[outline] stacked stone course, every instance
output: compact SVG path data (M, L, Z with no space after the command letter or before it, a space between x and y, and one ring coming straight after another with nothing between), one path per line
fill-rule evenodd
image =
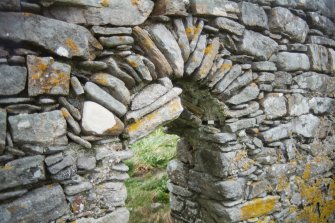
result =
M29 222L125 223L129 221L129 212L125 207L127 192L124 181L128 179L128 167L122 162L132 156L130 144L142 138L160 126L167 126L169 131L182 137L177 146L177 156L168 167L171 214L175 222L205 223L244 222L335 222L335 183L334 179L335 143L335 3L331 0L268 0L233 1L223 0L102 0L2 0L0 7L0 223Z

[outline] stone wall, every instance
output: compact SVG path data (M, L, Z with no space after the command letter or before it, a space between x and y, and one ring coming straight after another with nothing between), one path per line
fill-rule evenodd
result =
M178 144L176 158L168 166L171 214L175 222L217 223L228 222L335 222L335 184L334 180L335 140L335 3L331 0L254 0L246 1L206 0L17 0L1 0L0 5L0 167L0 222L55 223L69 222L86 223L127 223L130 212L124 207L127 194L124 182L128 177L128 167L122 162L132 156L129 145L162 125L167 126L169 132L182 136Z

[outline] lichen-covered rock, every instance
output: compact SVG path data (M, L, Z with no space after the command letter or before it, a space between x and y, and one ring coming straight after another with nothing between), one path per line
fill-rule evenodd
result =
M266 60L277 50L278 46L278 44L272 39L259 33L253 31L247 30L245 30L241 43L239 43L238 48L239 52L245 53L260 59L262 60Z
M215 19L214 18L213 25L216 27L224 31L226 31L239 36L242 36L244 32L245 28L245 27L237 22L234 21L223 17L219 17Z
M263 8L255 4L243 1L242 3L241 1L240 12L240 18L244 25L254 28L259 29L268 29L268 18Z
M326 33L326 34L331 35L335 33L335 24L328 18L319 14L320 13L314 12L309 12L308 15L308 17L311 23L312 28L315 28L320 30Z
M288 97L288 112L290 116L298 116L309 113L310 107L308 99L300 94L294 94L286 97Z
M276 7L271 10L271 13L269 17L269 26L271 31L274 32L281 32L286 33L289 37L291 39L298 42L303 43L304 43L309 30L309 28L307 24L304 20L299 17L292 14L288 9L280 7Z
M26 157L9 162L0 170L0 179L1 181L0 190L16 187L22 185L26 185L36 183L46 179L46 175L44 165L44 156L37 155L39 156L34 156Z
M103 25L126 26L132 26L142 24L147 18L150 14L153 9L154 5L153 1L147 0L136 1L132 0L110 0L106 1L94 0L98 4L102 4L101 7L89 7L61 6L53 6L48 9L46 13L48 16L56 19L65 21L71 23L91 25ZM84 2L82 5L87 6Z
M156 16L163 15L180 16L184 16L188 14L186 10L185 3L184 1L176 0L158 0L155 4L155 6L152 14Z
M24 67L16 66L0 65L0 79L2 80L0 83L0 95L14 95L19 93L23 91L25 87L27 78L27 69Z
M58 62L51 57L38 57L31 55L27 56L28 75L28 92L29 96L37 96L42 94L57 95L68 95L70 86L70 78L71 66L67 64Z
M269 93L271 94L267 94L263 100L262 99L261 104L268 119L274 119L280 117L285 116L287 112L286 104L286 100L283 94Z
M200 15L221 16L227 16L228 13L238 13L239 11L239 7L237 3L231 1L221 0L214 0L210 1L206 0L193 0L189 3L191 3L191 8L194 15Z
M131 142L134 142L139 139L147 135L159 126L164 124L175 119L180 115L183 110L183 108L180 101L180 98L176 98L171 101L165 105L131 124L126 127L125 132L128 137L129 137Z
M309 46L308 44L308 53L310 57L311 61L311 69L314 71L324 73L328 73L329 71L329 62L328 51L326 47L319 45L314 44L310 44Z
M306 71L310 69L310 63L309 59L307 55L302 53L280 52L272 56L270 60L274 62L279 70L286 71L296 71L301 70Z
M69 211L63 191L60 185L56 184L52 184L50 185L41 187L30 192L8 204L4 204L0 206L0 215L2 219L2 222L7 223L18 222L23 220L28 223L39 223L53 221L67 213Z
M164 86L160 84L152 84L147 86L137 94L134 97L131 104L131 110L137 110L145 107L157 101L157 99L164 95L165 94L170 90Z
M311 114L307 114L309 115L302 115L293 120L293 126L294 132L305 137L309 137L310 138L315 136L317 132L316 132L320 124L320 119L317 117Z
M328 76L324 74L321 74L313 72L308 72L304 73L295 77L294 76L294 81L298 84L300 88L309 90L314 91L318 91L323 93L327 92L328 85L331 78Z
M20 42L25 41L41 47L57 55L68 58L71 58L75 56L82 57L87 59L95 57L94 53L94 49L101 49L101 46L88 30L83 27L63 22L32 14L16 13L11 13L1 12L0 17L2 18L0 22L0 28L2 31L0 34L0 39L13 41L16 42Z
M237 94L233 96L228 100L226 101L229 103L235 105L241 104L252 100L256 98L259 94L260 91L257 85L253 83L247 86L243 89Z
M20 144L29 144L52 145L62 145L67 144L66 131L66 122L61 111L57 110L56 111L33 114L24 114L13 116L11 116L8 118L13 139L14 142Z

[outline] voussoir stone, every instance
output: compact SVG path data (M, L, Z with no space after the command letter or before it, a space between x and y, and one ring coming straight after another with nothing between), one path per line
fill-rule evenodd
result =
M131 106L131 110L137 110L147 106L151 104L166 93L167 93L169 89L164 86L160 84L151 84L146 87L137 94L135 96L132 101Z
M67 64L58 62L51 57L38 57L31 55L27 56L28 75L28 92L29 96L35 96L43 94L54 95L68 95L70 86L70 78L71 66Z
M247 86L243 89L237 94L233 96L228 100L227 101L228 103L236 105L244 103L250 101L258 97L260 91L257 85L253 83Z
M1 78L0 87L0 95L14 95L19 93L25 89L26 82L27 78L27 69L24 67L16 66L0 65L0 80Z
M3 167L5 168L0 169L0 178L1 182L0 189L1 190L14 187L21 185L25 185L35 183L45 179L44 156L39 155L37 156L32 156L26 157L9 162Z
M148 17L152 11L154 6L153 2L149 0L133 1L135 0L110 0L108 1L94 0L94 2L105 2L104 7L86 7L64 6L53 6L48 9L46 13L48 16L56 19L65 21L70 23L92 25L104 25L127 26L132 26L142 24Z
M28 42L41 47L57 55L68 58L76 57L80 57L88 59L95 57L94 52L94 48L98 49L102 49L102 47L99 43L86 28L73 24L71 24L37 15L26 13L0 12L0 30L2 30L0 34L0 39L18 42Z
M58 144L62 144L67 142L67 138L65 137L67 124L66 126L66 120L65 120L61 111L57 110L55 111L32 114L22 114L14 116L11 116L8 118L10 126L13 139L14 142L20 144L25 144L23 143L32 144L49 145Z
M274 32L283 32L289 35L289 38L293 40L297 41L301 43L304 43L309 30L308 24L302 19L299 17L292 14L290 10L282 7L277 7L272 9L269 18L269 26L271 31Z
M107 133L108 135L108 131L114 127L116 123L115 117L112 112L111 112L102 106L94 102L88 101L87 100L84 104L83 109L83 115L81 125L84 132L87 133L95 135L102 135Z
M277 50L278 46L278 45L275 41L268 37L256 32L248 30L245 30L242 40L238 47L239 51L256 57L262 60L266 60Z
M165 56L168 61L173 69L174 73L177 77L181 77L183 76L184 68L184 61L182 56L181 51L177 42L170 31L163 25L161 24L157 24L150 27L149 32L150 33L152 38L156 45Z
M27 223L40 223L49 222L55 220L60 217L69 212L68 206L62 187L58 184L51 184L53 185L44 186L40 188L36 189L9 203L0 206L0 214L3 223L10 223L23 221Z

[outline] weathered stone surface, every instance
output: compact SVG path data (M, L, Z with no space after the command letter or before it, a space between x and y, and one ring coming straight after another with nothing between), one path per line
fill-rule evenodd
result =
M50 166L62 160L63 158L63 154L61 153L55 153L57 154L50 155L45 158L44 162L45 162L47 166Z
M121 117L122 116L127 112L127 108L120 102L118 101L105 91L95 84L91 82L87 82L85 86L85 91L88 97L92 100L100 104L106 108L110 110L117 115Z
M132 76L121 69L116 61L113 57L108 57L108 58L104 60L107 63L108 67L108 73L109 73L123 81L127 87L127 88L132 89L135 85L136 84L135 80Z
M144 62L144 57L143 57L139 55L129 55L126 59L126 60L131 67L139 73L140 77L144 80L148 82L152 81L152 77L149 69Z
M150 27L149 32L150 33L152 38L156 45L165 56L167 60L170 64L174 72L174 73L177 77L181 77L183 76L184 68L184 61L182 56L181 51L177 43L172 34L164 25L160 24L157 24Z
M201 204L208 209L213 210L216 215L216 222L237 222L251 218L255 218L260 216L267 215L279 209L280 207L279 196L267 196L267 197L255 199L242 204L231 208L227 208L216 202L212 202L208 200L200 200Z
M187 169L184 165L183 163L178 160L174 160L170 161L167 167L167 174L169 175L169 179L175 184L183 187L187 187L187 178L186 180L187 174Z
M95 157L87 156L81 156L79 157L78 157L77 161L77 165L78 169L82 170L86 170L88 171L93 170L96 166L96 161Z
M195 49L188 59L185 65L185 72L187 75L191 75L194 71L196 69L200 66L201 63L205 53L206 43L206 37L205 35L201 35Z
M257 85L253 83L246 87L237 94L233 96L228 100L227 101L228 103L236 105L244 103L250 101L258 97L260 91Z
M88 101L87 100L84 104L83 109L83 115L81 125L83 130L86 134L101 135L109 134L109 132L116 124L116 117L108 110L102 106L94 102Z
M66 120L68 125L71 127L72 131L76 134L80 134L81 130L81 129L77 121L76 122L70 113L67 109L63 107L63 108L60 109L63 115Z
M95 146L96 154L96 159L99 160L104 159L102 158L107 158L114 162L114 163L118 163L124 160L129 159L133 156L133 151L131 150L123 150L122 151L123 147L121 143L111 143L107 144L99 145Z
M79 184L66 186L64 189L64 191L66 195L70 195L71 196L82 192L85 191L92 189L92 184L89 182L83 182Z
M134 39L132 37L128 36L113 36L111 37L100 37L99 40L104 47L107 48L111 48L115 47L119 45L130 45L134 43Z
M56 174L51 176L51 178L55 180L60 181L71 179L71 177L75 176L77 172L77 168L75 164L74 165L67 167L64 169L60 171Z
M39 182L40 181L45 180L46 176L45 177L44 160L44 156L37 155L39 156L34 156L26 157L9 162L3 167L5 168L0 169L0 179L1 181L0 190L2 190L22 185L25 185Z
M168 16L169 15L176 16L176 15L180 16L184 16L188 14L186 10L185 3L185 2L177 0L158 0L155 4L155 6L152 14L156 16L164 15Z
M296 71L301 70L305 71L310 69L310 62L308 57L306 54L298 53L280 52L275 55L271 57L271 61L273 61L276 65L279 70L288 71Z
M54 185L45 186L34 190L8 204L0 205L0 216L2 216L2 222L7 223L18 222L23 221L29 223L39 223L48 222L56 219L64 215L69 211L63 191L60 185L56 184L52 184Z
M203 0L193 0L189 3L191 3L192 14L197 15L202 15L223 16L227 16L227 13L238 13L239 11L239 7L237 3L230 1L215 0L211 1Z
M217 84L230 70L232 67L232 61L230 60L224 60L224 62L222 64L215 73L214 72L212 76L211 73L207 78L208 82L208 86L211 88Z
M171 75L173 71L169 63L165 57L155 44L151 39L148 33L144 30L137 26L133 28L133 34L135 38L139 45L146 54L147 58L154 63L158 73L159 77L163 77Z
M232 200L236 200L241 199L244 194L246 183L245 179L241 178L237 178L239 179L234 179L223 181L222 181L215 183L216 188L217 187L219 194L223 196L224 199Z
M147 86L137 94L134 97L131 104L131 110L137 110L145 107L148 106L153 103L159 98L165 94L170 90L164 86L160 84L152 84Z
M113 76L108 74L103 73L99 73L94 75L93 76L92 74L91 79L94 83L98 84L107 88L109 92L113 97L121 102L125 105L129 105L130 101L130 93L128 89L125 85L124 82Z
M129 222L129 218L130 214L128 209L126 208L119 208L114 211L110 213L105 215L105 216L98 219L90 218L82 218L76 221L79 223L111 223L109 222L118 223L125 223Z
M302 19L301 18L294 15L288 9L280 7L276 7L271 10L271 13L269 17L269 26L271 31L276 33L277 32L282 32L288 35L289 38L295 41L302 43L304 43L309 30L309 28L306 22Z
M157 110L145 116L139 120L127 126L125 130L126 135L131 138L131 142L133 142L145 136L151 132L156 128L161 125L166 123L167 122L175 119L180 115L183 110L181 103L179 98L176 98Z
M307 43L315 44L319 45L323 45L325 46L334 48L335 46L335 40L322 36L313 35L309 35L307 39Z
M71 23L91 25L104 25L127 26L132 26L142 24L147 18L150 14L153 9L154 5L153 1L148 0L138 1L126 0L122 1L118 0L114 0L104 1L96 0L97 4L103 3L103 7L88 7L60 6L56 6L49 8L46 14L50 17L61 20ZM82 4L85 6L86 4Z
M200 66L196 72L193 77L194 77L195 80L200 80L206 77L210 71L213 65L215 57L217 56L219 50L220 44L218 36L217 38L214 38L211 43L209 43L205 50L205 54L202 62Z
M5 148L6 144L6 138L7 122L7 114L5 110L1 109L0 110L0 154L2 154Z
M76 135L71 132L68 132L67 135L71 140L84 147L87 149L91 149L92 147L91 143L88 141L84 139L79 136Z
M24 90L26 83L27 75L27 71L25 67L16 66L0 65L0 79L2 80L0 83L0 95L14 95L19 93Z
M56 95L67 95L69 94L71 66L64 63L57 62L51 57L37 57L30 54L27 58L28 72L29 76L28 77L28 90L29 96L35 96L43 94Z
M3 11L20 11L21 8L20 4L20 0L3 0L2 2L1 0L0 6L0 10Z
M16 13L7 13L1 12L0 15L1 19L0 24L0 28L2 31L0 34L0 39L8 40L18 42L26 41L41 47L62 57L71 58L75 56L86 58L94 58L93 52L93 48L101 49L101 46L88 30L83 27L55 20L32 14ZM8 24L12 24L9 27Z
M290 116L298 116L309 113L310 107L308 99L304 97L300 94L294 94L286 97L288 97L288 112Z
M272 128L271 129L266 131L261 134L263 138L266 142L271 142L275 141L289 137L292 133L292 124L290 123L286 124L282 124L276 127Z
M312 91L316 91L323 92L321 93L327 92L327 86L330 79L330 77L326 75L313 72L308 72L304 73L295 77L294 78L293 80L298 84L300 88L307 89Z
M261 34L253 31L245 30L242 40L238 47L239 51L256 57L262 60L266 60L277 50L278 46L278 44L273 40L272 39Z
M245 28L245 27L237 22L234 21L223 17L218 17L213 21L213 25L218 28L222 30L227 31L233 34L240 36L242 36L244 32Z
M224 91L236 78L242 74L242 69L240 65L234 65L226 75L216 84L215 88L214 88L217 93L220 93Z
M244 25L252 27L258 29L268 29L268 19L264 9L256 4L251 3L242 1L240 8L241 12L240 13L240 18Z
M267 61L264 61L260 62L256 62L252 63L252 70L255 71L277 71L277 67L276 66L273 62Z
M183 57L184 61L187 61L190 55L190 51L189 40L188 40L186 32L185 27L182 20L180 19L174 19L173 22L174 26L174 30L177 36L177 41Z
M91 29L94 34L101 35L115 35L126 34L130 34L132 33L132 29L128 27L109 27L93 26Z
M252 183L249 187L249 190L248 199L251 199L263 194L270 190L270 186L268 182L266 181L258 181L260 182L256 182Z
M317 128L318 128L320 123L320 119L317 117L310 114L306 115L303 115L293 120L293 125L294 131L298 134L302 135L305 137L314 137L316 134Z
M317 115L326 114L330 113L330 112L334 111L335 107L335 99L324 97L325 98L319 97L314 97L308 101L309 105L313 113Z
M332 76L335 76L335 51L332 49L328 48L329 62L329 70L332 74Z
M57 110L56 111L40 113L38 114L23 114L9 117L9 122L13 139L14 142L20 144L28 143L29 144L52 145L66 144L67 140L65 136L66 132L66 121L63 116L61 111Z
M79 110L74 106L64 97L59 97L58 99L59 103L65 107L71 114L76 120L80 120L81 118L81 114Z
M271 94L267 94L265 98L261 101L261 104L265 113L267 118L270 119L274 119L280 117L285 116L287 112L286 104L286 100L283 94L273 93L269 93Z
M247 108L240 110L229 110L225 113L227 117L238 118L255 112L260 108L259 103L255 102L250 102Z
M77 65L81 68L80 69L89 71L94 72L104 70L108 68L107 64L105 62L101 61L85 61L81 62Z
M319 45L314 44L310 44L309 46L308 44L308 53L310 57L311 61L311 69L317 72L323 72L327 73L328 72L329 64L328 66L329 62L328 51L326 47Z
M249 119L241 119L235 122L227 124L225 127L226 130L230 132L236 132L240 130L250 128L256 126L256 120L255 118L251 118Z
M193 32L192 33L192 37L190 41L190 49L192 53L195 49L198 43L198 41L202 33L204 26L204 22L205 21L202 20L198 21L198 22L194 28Z
M312 28L315 28L320 30L324 32L329 35L335 34L335 24L328 18L319 14L320 13L314 12L309 12L308 15L309 20L311 24Z
M72 156L68 155L69 156L65 156L61 161L56 163L56 164L49 166L48 169L51 174L55 174L67 167L73 165L75 163L76 159Z
M22 196L23 195L29 191L26 189L20 189L22 190L17 190L6 192L0 193L0 199L1 201L9 199L13 199L13 198Z

